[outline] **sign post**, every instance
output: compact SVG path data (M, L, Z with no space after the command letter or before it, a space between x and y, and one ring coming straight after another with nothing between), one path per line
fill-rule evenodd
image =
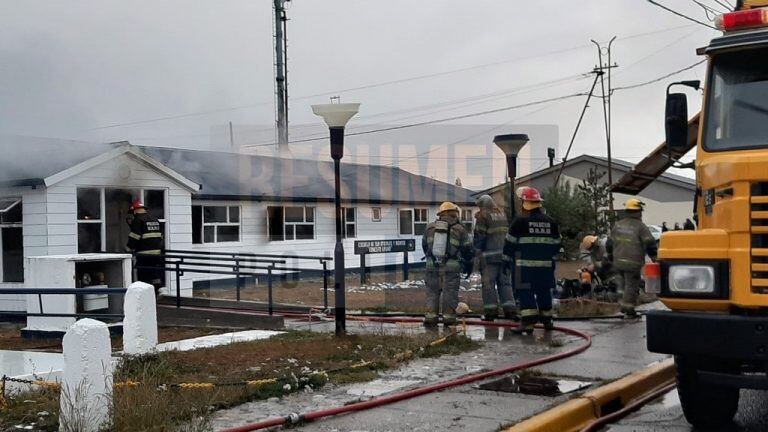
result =
M415 251L415 239L397 239L393 240L366 240L354 242L354 253L360 256L361 285L366 282L367 266L365 258L367 254L398 253L403 253L403 270L404 280L408 280L409 274L409 264L408 253Z

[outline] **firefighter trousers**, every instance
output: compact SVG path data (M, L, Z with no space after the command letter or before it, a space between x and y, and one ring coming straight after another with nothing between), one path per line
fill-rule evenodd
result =
M505 314L516 314L516 304L512 292L510 275L506 268L507 267L503 262L493 263L481 262L482 297L484 306L484 314L493 317L497 316L499 301Z
M546 322L551 321L552 317L552 290L554 287L554 276L550 274L529 282L519 282L515 288L515 294L519 300L521 321L524 325L537 323L537 321Z
M640 269L628 271L622 270L618 271L616 279L618 292L622 294L620 304L622 312L634 313L635 307L638 302L640 278Z
M458 272L453 271L449 271L444 268L428 268L425 275L425 282L427 290L427 309L426 320L436 322L442 304L442 311L444 315L444 322L456 321L456 315L455 311L458 304L458 295L460 278Z

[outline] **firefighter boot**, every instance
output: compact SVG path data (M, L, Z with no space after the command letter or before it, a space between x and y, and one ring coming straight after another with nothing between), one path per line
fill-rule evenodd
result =
M484 321L488 322L492 322L497 318L498 314L498 306L496 305L484 305L484 313L482 319Z

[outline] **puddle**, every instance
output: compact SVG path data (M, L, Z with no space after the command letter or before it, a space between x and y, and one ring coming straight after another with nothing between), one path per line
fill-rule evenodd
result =
M576 391L590 386L593 383L572 380L568 380L539 376L526 376L514 375L481 384L477 388L484 390L554 397Z
M353 386L346 391L348 395L376 397L397 390L420 383L422 381L414 380L388 380L379 379L366 383Z
M681 405L677 389L670 391L665 394L660 398L653 401L652 404L657 405L661 405L662 407L667 409L672 408L678 407Z
M283 332L278 331L256 330L233 332L206 336L159 344L157 346L157 351L186 351L203 348L207 348L239 342L244 342L267 339Z

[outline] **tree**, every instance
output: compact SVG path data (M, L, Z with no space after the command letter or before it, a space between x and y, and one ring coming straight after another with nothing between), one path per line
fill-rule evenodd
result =
M559 225L564 249L568 257L578 256L579 245L591 222L591 207L586 195L577 188L572 187L569 182L563 182L544 191L543 196L543 206L548 215L557 221Z
M606 171L600 171L597 166L590 168L587 176L577 188L578 192L584 196L588 204L588 213L586 217L588 224L583 228L591 234L597 235L606 234L610 227L610 216L607 210L609 206L610 194L610 185L602 178L607 174Z

